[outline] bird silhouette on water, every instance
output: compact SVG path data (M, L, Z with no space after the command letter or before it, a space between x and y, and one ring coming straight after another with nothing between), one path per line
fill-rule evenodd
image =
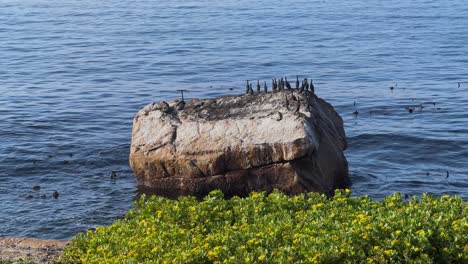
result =
M353 115L357 116L359 113L356 107L356 101L354 101L354 105L355 111L354 110Z

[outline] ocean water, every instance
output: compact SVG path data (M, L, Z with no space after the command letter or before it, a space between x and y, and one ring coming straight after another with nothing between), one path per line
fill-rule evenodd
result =
M30 236L44 238L66 239L81 231L100 225L107 225L124 215L137 195L134 177L128 163L133 114L149 102L177 98L176 89L189 89L188 97L212 97L220 95L242 93L245 80L268 80L287 75L292 81L296 75L313 79L317 95L332 103L344 120L350 147L345 152L349 163L353 194L370 196L379 199L396 191L415 196L427 191L436 195L450 194L468 198L468 5L462 0L444 1L414 0L366 1L362 0L280 1L275 0L237 1L176 0L172 1L126 0L114 1L68 0L2 0L0 7L0 236ZM117 171L117 179L110 179L110 171ZM60 192L57 200L51 196L54 191ZM37 184L41 190L32 190Z

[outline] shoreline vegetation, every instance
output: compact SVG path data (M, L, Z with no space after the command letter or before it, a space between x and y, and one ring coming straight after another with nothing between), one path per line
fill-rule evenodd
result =
M414 196L404 200L398 192L378 202L368 197L350 197L350 190L337 191L332 199L317 193L288 196L277 191L268 194L255 192L244 198L234 197L226 200L221 191L213 191L201 201L192 196L180 197L176 200L155 196L142 196L124 218L109 226L104 226L76 235L65 248L57 263L245 263L464 263L468 263L468 234L467 204L459 197L443 196L439 197L423 194L421 198Z

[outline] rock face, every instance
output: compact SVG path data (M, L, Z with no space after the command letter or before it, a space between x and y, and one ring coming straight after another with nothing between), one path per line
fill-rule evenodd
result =
M313 191L332 194L335 189L349 186L348 167L343 152L347 145L342 119L334 110L332 106L308 91L301 93L291 90L285 91L235 96L225 96L213 99L195 99L187 101L185 105L178 101L167 103L163 101L148 105L138 112L134 119L130 157L130 164L137 178L138 185L158 193L173 192L180 194L204 194L215 189L220 189L228 195L243 195L251 191L270 191L276 188L288 193L295 193Z
M0 237L0 263L6 262L37 263L54 263L58 258L63 249L69 241L55 240L47 240L32 238Z

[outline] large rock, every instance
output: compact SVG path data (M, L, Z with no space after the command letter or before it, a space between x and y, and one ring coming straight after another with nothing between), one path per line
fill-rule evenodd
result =
M343 152L347 145L342 119L334 110L332 106L310 92L301 93L288 91L282 91L250 95L226 96L213 99L195 99L188 101L183 109L179 101L150 104L138 112L134 119L130 157L130 164L136 175L138 185L158 193L173 192L180 194L204 194L214 189L220 189L229 195L243 195L251 191L270 191L277 188L287 193L295 193L313 191L331 194L338 188L343 188L349 185L348 168Z

